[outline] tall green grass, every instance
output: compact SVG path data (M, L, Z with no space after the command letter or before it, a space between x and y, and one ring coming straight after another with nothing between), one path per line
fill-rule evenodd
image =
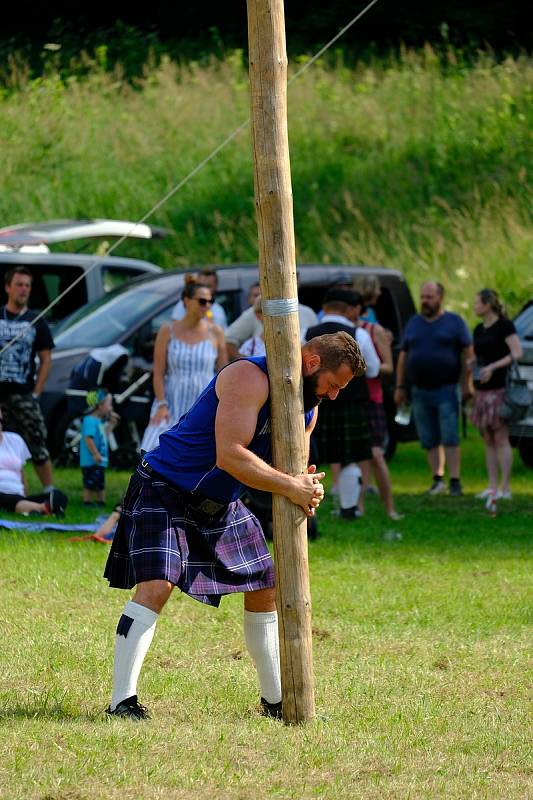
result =
M336 63L315 64L289 88L289 124L298 261L382 264L404 270L415 292L420 282L434 276L447 286L451 306L466 313L476 290L488 284L500 290L513 312L533 292L531 205L532 62L526 56L499 62L486 53L468 65L451 51L444 61L428 47L422 52L405 51L401 57L348 68L340 56ZM242 53L237 51L222 61L179 67L165 59L159 66L149 65L137 87L130 86L117 69L112 76L96 63L89 63L86 77L62 79L52 71L38 80L28 81L23 70L12 68L10 89L0 99L0 144L3 190L0 196L0 224L57 217L98 216L138 219L249 115L248 80ZM256 260L257 250L249 131L244 131L156 213L152 221L173 228L176 236L154 246L122 245L118 253L146 257L167 266Z

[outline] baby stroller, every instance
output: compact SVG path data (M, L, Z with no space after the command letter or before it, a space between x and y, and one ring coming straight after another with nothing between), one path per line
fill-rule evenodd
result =
M142 433L148 421L151 402L151 371L142 371L139 375L135 375L130 359L129 352L121 345L112 345L104 348L95 348L74 367L70 376L69 387L66 391L68 402L68 422L64 437L64 447L60 459L62 465L77 464L79 460L79 448L83 415L86 410L86 400L88 392L97 388L107 388L113 397L113 407L120 417L120 423L109 436L110 454L110 466L125 469L132 468L137 463Z

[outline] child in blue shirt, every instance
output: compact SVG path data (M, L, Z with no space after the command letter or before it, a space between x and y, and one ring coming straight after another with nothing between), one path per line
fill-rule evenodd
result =
M97 504L103 506L105 502L105 469L108 465L108 436L119 420L118 415L112 411L112 396L104 389L99 389L87 393L87 401L88 409L85 413L82 426L82 436L80 444L80 463L83 479L83 501L85 505Z

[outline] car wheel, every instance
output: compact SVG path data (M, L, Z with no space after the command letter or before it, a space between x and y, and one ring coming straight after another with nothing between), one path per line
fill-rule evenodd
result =
M522 438L518 444L518 448L520 456L523 462L528 468L533 469L533 439L528 437L529 438Z

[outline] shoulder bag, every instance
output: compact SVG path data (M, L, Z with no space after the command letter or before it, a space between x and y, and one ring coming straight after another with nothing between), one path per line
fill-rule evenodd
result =
M513 360L507 372L505 390L503 400L499 410L499 417L507 423L513 423L522 420L526 415L530 406L533 402L533 394L529 388L526 380L521 377L517 364Z

